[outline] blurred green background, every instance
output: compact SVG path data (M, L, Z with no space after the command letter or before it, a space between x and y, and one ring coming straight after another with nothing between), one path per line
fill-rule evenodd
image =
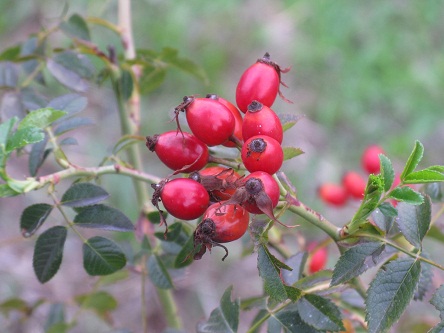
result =
M366 146L375 142L383 147L399 171L417 139L425 144L424 166L444 163L444 2L437 0L420 1L406 0L395 1L313 0L290 1L278 0L219 1L197 0L136 0L132 3L134 33L137 47L159 51L164 47L174 47L182 57L191 59L202 67L208 77L208 84L178 70L170 69L163 85L142 99L142 135L150 135L175 127L170 121L173 109L185 95L215 93L234 102L236 84L243 71L266 52L283 67L291 66L291 71L282 77L287 86L282 93L295 104L289 104L278 99L272 108L279 113L302 114L306 117L286 133L285 144L300 147L307 153L284 164L283 169L296 184L301 200L342 224L350 211L325 207L316 196L316 189L323 181L339 181L343 172L349 169L360 170L360 155ZM66 2L53 0L23 1L0 0L0 47L4 49L26 39L29 34L52 26L64 13L105 18L117 24L117 0L100 1L76 0ZM79 147L69 148L77 160L89 166L95 165L108 153L119 135L115 105L108 90L95 88L89 95L89 108L99 126L80 132ZM112 197L116 204L135 220L137 214L130 181L107 177L106 182L120 190L126 186L128 195L122 192ZM95 26L92 31L94 41L104 50L110 43L121 51L120 43L115 35ZM154 157L146 153L148 172L162 176L169 174ZM67 41L54 37L55 44ZM25 201L32 202L33 197L31 193Z

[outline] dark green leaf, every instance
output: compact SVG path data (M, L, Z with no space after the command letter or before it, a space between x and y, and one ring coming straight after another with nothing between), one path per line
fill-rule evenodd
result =
M388 202L385 202L378 206L379 211L385 216L388 217L395 217L398 215L398 211L397 210L392 204Z
M33 263L34 271L39 281L42 283L49 281L58 271L62 261L63 255L63 251L67 233L66 227L60 226L56 226L47 230L38 237L34 250Z
M0 198L11 197L15 196L20 194L20 192L18 192L13 189L7 184L0 184Z
M66 112L47 107L30 112L24 119L22 119L18 125L18 130L33 127L41 129L44 129L52 123L66 114Z
M287 292L283 283L280 277L280 268L285 264L280 265L278 260L272 255L264 245L263 245L258 248L258 267L259 273L264 283L264 288L266 293L274 300L281 302L288 298Z
M159 232L156 232L155 235L159 240L167 242L175 242L177 241L179 237L183 236L182 233L182 228L183 224L179 222L178 222L168 226L168 232L165 236L165 234L163 231ZM187 237L185 241L188 239ZM183 244L186 242L182 243Z
M174 268L182 268L192 263L194 259L193 260L194 243L194 239L193 235L190 235L186 242L180 251L177 256L174 264Z
M281 122L283 129L283 131L286 131L291 128L299 121L304 118L304 115L301 115L293 113L278 113L279 118Z
M51 212L53 208L53 206L43 203L38 204L34 204L25 208L21 216L20 221L20 226L21 232L24 237L28 237L32 236L35 232L45 221Z
M267 321L267 333L281 333L283 328L280 322L277 321L275 317L271 316ZM256 333L260 332L259 331L255 332ZM265 313L268 313L266 310Z
M133 80L132 76L130 72L126 70L123 70L120 79L119 84L120 82L120 90L124 99L127 100L131 97L133 90Z
M0 62L0 87L6 87L15 88L17 84L18 78L18 70L17 65L10 62Z
M285 264L293 270L281 270L281 276L285 284L292 285L298 281L302 276L303 270L309 253L305 252L299 252L296 254L285 260Z
M66 68L52 59L47 59L47 68L50 73L62 84L67 87L75 91L80 92L85 92L88 90L89 86L86 80L81 77L76 73Z
M164 81L166 76L166 72L165 68L162 68L149 66L144 68L142 75L139 82L140 88L142 94L146 94L158 88Z
M379 229L386 233L386 234L392 229L395 218L396 217L384 215L380 210L381 209L376 209L371 215L373 220ZM381 206L378 207L381 208Z
M367 293L366 305L368 328L369 333L385 332L397 321L413 297L415 291L419 280L421 267L420 261L408 257L394 260L383 266L371 283Z
M344 329L342 322L340 311L334 303L327 299L313 294L307 294L296 303L299 314L302 320L307 324L319 330L326 331L338 331Z
M87 25L83 18L79 15L77 14L73 14L68 20L61 23L60 26L61 30L70 37L72 38L76 38L84 40L89 41L91 40L89 30Z
M395 174L391 161L385 155L381 154L379 156L381 169L381 173L383 177L384 181L384 189L386 192L389 191L392 185L394 180Z
M30 174L31 176L35 176L40 168L44 161L51 151L50 149L45 149L48 141L48 137L46 134L44 140L40 141L41 142L36 143L32 146L29 158L29 168Z
M419 205L423 203L424 201L424 197L419 193L412 189L412 188L406 186L404 187L398 187L394 189L390 192L389 197L398 201L408 203L414 205Z
M400 176L401 181L404 181L407 176L414 171L419 163L422 159L424 151L424 148L420 141L415 141L415 146L408 159L403 171Z
M283 147L284 159L284 161L291 159L304 153L300 148L290 147Z
M427 168L419 171L413 172L406 176L404 180L405 185L406 184L418 184L427 183L444 182L444 174L441 172L433 170L431 170Z
M432 285L433 285L433 269L432 271L433 266L423 261L421 261L421 272L417 290L416 291L414 297L415 302L417 300L422 301ZM429 259L429 257L425 252L421 252L422 256L428 259Z
M27 128L23 128L16 131L10 138L6 147L6 151L9 152L13 151L13 150L21 148L27 145L32 143L36 143L44 140L45 136L41 129L34 127L29 127Z
M113 273L122 268L126 265L126 259L124 254L118 245L111 240L98 236L91 238L83 244L83 259L84 267L87 273L94 276L99 275L108 275Z
M358 210L353 217L350 223L347 224L343 229L345 232L345 234L351 235L358 231L362 223L364 223L367 218L377 207L382 193L384 189L384 181L381 174L375 175L370 173L368 180L365 192L364 197Z
M440 317L443 322L444 320L444 285L441 285L435 292L432 298L431 298L430 302L440 313Z
M173 283L171 278L165 266L161 260L157 255L151 255L148 260L148 273L151 280L158 288L167 289L173 288Z
M75 217L73 222L80 227L101 229L105 230L114 231L126 232L130 231L134 231L134 227L132 223L126 215L118 209L100 204L89 206L81 210Z
M72 93L59 96L53 99L48 103L47 107L52 108L58 110L64 111L68 114L65 116L71 116L84 110L87 105L87 98L78 94ZM59 120L56 122L60 122L63 118Z
M54 129L54 133L56 136L60 136L60 135L72 130L85 126L92 125L95 123L89 118L81 117L74 117L76 118L71 118L64 121Z
M430 183L425 185L424 190L425 194L429 195L433 203L434 202L444 202L444 183Z
M420 205L413 205L402 202L398 204L398 217L396 220L399 228L406 239L414 246L419 249L422 248L422 241L424 237L428 231L430 227L431 217L431 201L429 197L425 197L424 202Z
M368 269L376 265L378 263L373 260L373 255L384 248L384 244L379 242L368 242L366 243L362 243L347 250L340 257L335 266L331 283L332 286L347 282L353 278L359 276Z
M197 328L197 333L215 333L213 332L233 333L237 332L239 323L240 304L238 298L232 303L231 298L232 287L231 286L226 289L223 295L220 302L220 306L212 311L208 320L205 322L198 323Z
M3 147L1 146L6 147L8 141L8 137L9 137L15 124L18 120L18 118L14 117L0 123L0 148ZM1 148L0 151L2 150Z
M272 314L272 320L276 320L281 326L283 328L288 332L293 333L318 333L320 332L311 326L306 324L301 318L296 305L288 305L285 309L274 314Z
M107 312L115 310L117 308L118 304L117 300L110 294L104 291L99 291L89 294L85 294L76 296L75 299L78 305L85 309L93 310L101 316L105 315Z
M73 207L79 207L93 205L106 199L110 196L102 187L89 183L83 182L85 183L77 183L72 185L63 195L61 200L61 204L66 206Z

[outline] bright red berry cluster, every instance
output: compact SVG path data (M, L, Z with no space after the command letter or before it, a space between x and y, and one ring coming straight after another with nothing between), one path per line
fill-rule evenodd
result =
M209 94L205 97L185 96L180 104L174 109L178 129L146 137L146 145L174 173L159 183L151 186L155 189L151 202L160 210L161 222L165 224L168 232L166 221L159 207L160 201L168 213L174 217L183 220L192 220L202 217L194 232L194 259L200 259L206 251L215 246L222 247L228 255L228 249L221 244L239 239L246 232L249 222L249 214L265 214L277 223L273 211L279 200L279 186L272 176L282 165L284 158L282 146L283 132L281 121L271 107L278 94L285 100L280 90L280 85L285 85L281 80L281 73L287 73L289 69L282 69L272 61L268 53L243 73L236 88L236 105L215 94ZM240 150L240 156L229 164L239 165L238 170L220 164L220 159L214 158L209 147L223 146ZM186 121L191 133L183 131L180 125L179 116L181 112L185 113Z
M331 205L340 207L345 205L349 198L360 200L364 197L364 194L367 183L364 177L359 172L350 170L345 173L340 184L334 183L325 183L320 186L318 190L318 193L321 199L326 203ZM380 164L379 155L384 154L384 150L379 145L369 145L363 152L361 159L361 166L364 171L369 174L378 174L380 171Z

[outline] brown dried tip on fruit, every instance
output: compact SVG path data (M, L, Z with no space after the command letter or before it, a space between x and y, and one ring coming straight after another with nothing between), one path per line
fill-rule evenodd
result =
M220 247L225 250L225 254L222 260L223 262L228 255L228 249L223 245L213 240L216 236L216 226L212 219L208 218L202 221L197 227L193 235L194 239L194 248L199 250L193 256L194 260L200 260L205 253L207 249L211 252L212 247Z
M231 195L231 192L236 189L238 185L239 176L233 169L229 168L228 169L224 169L219 172L215 174L205 174L206 169L200 171L192 172L188 177L202 184L209 193L211 197L214 201L219 201L228 199ZM218 167L212 167L212 169L216 169Z
M159 202L161 202L161 193L163 188L168 181L168 179L165 179L163 180L157 184L151 184L151 186L154 190L153 196L152 197L151 202L156 209L158 210L160 219L160 224L158 225L163 226L161 225L165 224L165 229L164 235L165 239L168 232L168 226L165 218L163 214L165 212L159 208Z
M185 112L187 107L195 100L195 97L193 96L184 96L183 99L182 103L181 103L177 106L174 109L174 114L175 114L174 118L176 122L177 126L177 131L182 133L178 117L179 117L179 112Z
M281 78L281 73L286 73L290 71L292 67L287 67L282 69L278 64L271 60L271 56L267 51L264 56L262 58L258 59L257 58L257 62L266 64L273 67L276 71L278 75L281 86L282 85L288 89L288 85L283 82ZM286 98L283 94L279 88L278 93L279 95L285 102L293 104L293 101L290 100Z

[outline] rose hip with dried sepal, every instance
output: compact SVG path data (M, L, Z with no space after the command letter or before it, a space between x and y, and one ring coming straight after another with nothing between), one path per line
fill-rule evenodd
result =
M228 141L233 134L235 127L235 119L231 111L224 105L217 100L209 98L197 98L193 96L185 96L182 103L175 108L176 121L178 126L178 130L181 131L180 125L178 119L179 112L185 112L189 128L193 134L208 146L214 146L222 144Z
M254 136L245 141L244 145L242 146L241 157L245 167L249 172L262 171L272 174L276 173L282 165L284 157L283 150L280 144L274 139L265 135L257 135L259 136Z
M210 194L210 198L214 201L221 201L229 199L234 193L236 189L238 180L240 179L240 175L231 168L227 168L220 166L212 166L203 169L198 172L192 172L188 177L202 184L207 191Z
M169 131L159 135L158 134L146 137L146 145L149 150L155 152L161 161L169 168L175 171L187 173L202 169L208 162L209 154L208 147L200 140L191 134L186 132Z
M201 222L198 225L193 235L194 239L194 247L195 249L201 246L200 250L194 254L194 260L200 260L207 250L211 251L212 247L216 246L221 247L225 250L226 254L222 259L222 262L228 255L228 249L219 243L227 243L241 238L245 233L248 227L249 221L249 214L242 206L235 204L230 204L214 203L205 212Z
M269 54L265 52L265 55L244 71L240 79L236 88L236 103L240 110L245 113L250 103L255 100L269 107L273 104L278 94L287 102L291 102L283 96L280 90L280 85L287 87L281 80L281 73L286 73L291 69L289 68L282 69L279 65L272 61Z

